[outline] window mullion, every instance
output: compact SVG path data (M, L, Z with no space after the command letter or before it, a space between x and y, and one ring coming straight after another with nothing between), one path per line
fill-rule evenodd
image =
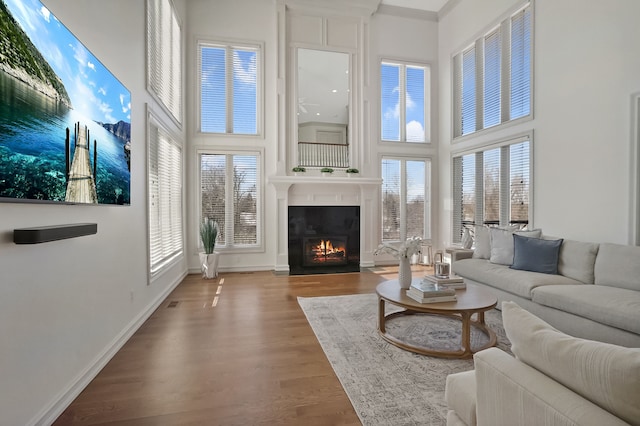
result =
M509 216L510 208L510 145L506 145L501 148L500 157L500 191L499 202L500 216L499 220L501 225L508 225L510 220Z
M480 151L475 154L475 189L476 199L475 222L478 226L484 223L484 160L483 153L484 152Z
M400 141L407 142L406 129L406 108L407 86L406 65L401 64L399 68L400 91L399 108L400 124L399 128L400 132Z
M225 192L225 206L226 204L225 214L226 242L227 248L233 246L235 238L234 231L234 172L233 155L229 154L225 156L226 161L225 164L226 173Z
M234 77L233 60L233 49L231 46L227 46L226 49L225 67L226 69L226 79L225 83L226 87L226 133L234 133L233 124L233 81Z
M407 182L406 160L400 160L400 204L399 208L400 212L400 240L404 242L407 238Z

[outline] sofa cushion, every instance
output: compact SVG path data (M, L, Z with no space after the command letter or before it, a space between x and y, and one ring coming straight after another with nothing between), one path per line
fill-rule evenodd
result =
M640 292L612 287L591 285L584 285L579 287L561 285L540 287L532 289L532 301L542 305L550 307L620 329L640 334Z
M545 240L537 238L532 238L520 235L514 234L514 252L512 269L524 270L549 274L558 274L558 261L559 251L562 243L562 239L556 240Z
M577 280L587 284L592 284L595 282L594 273L594 266L599 245L596 243L582 242L565 239L562 244L559 255L558 272L563 275Z
M490 228L489 231L490 235L491 251L490 261L497 264L510 265L513 263L514 249L514 244L513 235L517 234L530 237L537 238L541 237L541 230L521 231L515 231L507 229L495 228Z
M472 370L448 375L446 379L445 394L445 400L449 409L455 412L460 419L467 425L476 425L476 379L475 372Z
M509 292L531 300L531 290L539 286L554 285L581 285L581 282L559 275L553 275L534 272L516 270L512 269L505 265L495 264L483 259L463 259L455 262L455 273L464 278L468 278L483 284Z
M572 337L557 330L542 320L523 309L513 302L503 302L502 307L503 322L506 334L512 344L512 351L517 358L606 410L634 425L640 425L640 405L637 400L640 393L640 349L624 347Z
M489 259L491 254L489 228L485 226L476 226L474 231L475 247L473 254L473 258L485 259Z
M603 243L600 247L595 263L595 284L609 286L624 288L632 290L640 291L640 246L631 246Z

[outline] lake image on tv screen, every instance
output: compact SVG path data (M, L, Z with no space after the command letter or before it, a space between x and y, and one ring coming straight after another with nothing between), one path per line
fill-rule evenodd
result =
M0 0L0 199L17 201L26 200L56 201L73 203L130 204L130 93L43 4L36 0Z

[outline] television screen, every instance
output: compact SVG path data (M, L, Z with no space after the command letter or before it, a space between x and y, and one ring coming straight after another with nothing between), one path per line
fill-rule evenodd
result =
M82 43L38 0L0 0L0 201L31 201L130 205L130 93Z

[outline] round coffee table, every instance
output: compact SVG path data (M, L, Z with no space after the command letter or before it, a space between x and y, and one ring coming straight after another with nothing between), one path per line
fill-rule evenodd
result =
M466 289L456 290L457 301L448 302L430 303L423 304L412 299L406 295L406 290L400 288L397 280L389 280L378 285L376 289L379 303L378 312L378 331L383 339L400 348L424 355L448 358L471 358L474 353L495 345L497 340L495 333L484 322L484 312L493 309L497 304L497 298L487 291L473 284L467 284ZM387 333L385 326L386 320L400 315L420 314L418 313L451 317L461 321L462 328L460 350L448 351L411 345ZM472 326L483 332L488 338L488 342L480 347L472 348L470 340ZM385 315L385 303L392 304L405 309L404 310ZM477 319L471 319L475 313ZM418 277L413 280L420 280Z

